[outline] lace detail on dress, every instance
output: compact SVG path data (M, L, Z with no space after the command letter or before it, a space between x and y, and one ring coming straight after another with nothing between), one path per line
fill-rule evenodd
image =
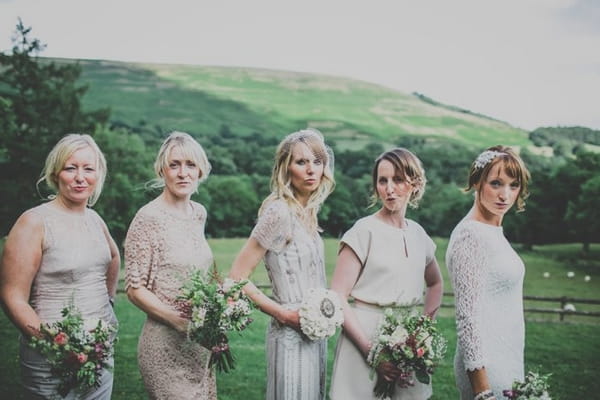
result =
M291 234L292 222L290 209L284 201L280 200L275 200L267 207L259 217L256 225L252 231L251 236L256 239L263 248L277 253L281 252L286 245L291 241Z
M465 368L472 371L483 368L485 364L482 349L481 325L482 319L482 293L484 285L483 270L487 264L486 259L487 255L483 248L480 235L462 226L453 236L452 251L448 254L447 263L451 276L454 289L457 331L457 338L460 346L464 351L464 360Z
M161 229L161 224L159 220L139 211L128 229L124 247L124 252L126 272L125 279L125 291L130 287L137 288L141 286L151 289L157 266L157 262L153 262L153 253L161 253L163 252L159 245L156 235Z

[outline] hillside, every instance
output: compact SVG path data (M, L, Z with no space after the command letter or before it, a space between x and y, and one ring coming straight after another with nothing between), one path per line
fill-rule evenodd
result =
M143 126L161 136L165 131L177 129L199 134L216 134L224 123L237 135L248 135L254 132L279 137L283 134L307 126L317 127L342 148L359 148L369 141L374 139L385 145L392 145L397 137L407 135L450 140L479 148L499 143L521 146L531 146L527 133L506 123L455 107L440 104L420 94L406 94L377 85L355 80L314 74L241 68L154 64L142 64L92 60L81 60L83 82L90 85L83 104L88 108L111 107L111 120L130 126ZM55 60L55 62L73 62L74 60Z

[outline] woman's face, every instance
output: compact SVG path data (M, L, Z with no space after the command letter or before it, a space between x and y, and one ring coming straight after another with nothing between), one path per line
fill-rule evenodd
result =
M95 190L98 177L97 164L97 155L91 147L85 147L74 152L66 161L62 169L58 174L57 178L58 194L65 202L73 204L87 204L88 199L91 197Z
M384 208L391 212L405 210L410 199L411 194L414 189L413 185L403 177L390 161L384 159L380 161L377 167L377 193L383 204Z
M167 164L163 169L163 176L165 183L165 189L173 196L177 198L182 198L189 199L197 188L200 175L200 170L198 165L192 160L187 159L183 154L182 150L178 147L173 147L170 152L168 159Z
M319 187L324 171L324 161L317 157L305 143L296 143L292 150L292 158L288 167L288 171L292 185L298 198L301 203L305 204L312 193Z
M521 187L519 181L507 175L501 163L497 163L490 171L486 179L479 184L477 202L482 213L485 219L495 222L500 223L503 217L510 209L517 200Z

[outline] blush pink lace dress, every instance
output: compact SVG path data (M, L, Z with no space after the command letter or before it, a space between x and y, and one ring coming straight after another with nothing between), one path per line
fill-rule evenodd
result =
M103 222L95 211L87 208L83 214L76 214L59 209L50 202L34 208L28 211L39 215L43 218L44 232L41 265L33 281L30 294L30 304L44 323L52 323L62 319L61 310L71 303L77 307L84 319L101 319L113 326L117 326L117 319L110 304L106 284L106 272L111 260L110 249L103 230ZM52 375L50 366L46 359L35 350L29 347L25 338L20 339L20 358L22 378L26 399L46 399L56 397L60 379ZM113 385L113 373L104 369L100 379L100 386L79 395L72 389L65 399L110 399Z
M202 205L192 202L193 216L182 217L173 213L159 200L155 199L139 210L129 228L125 244L126 288L145 287L156 295L163 303L173 306L182 286L194 269L206 270L212 265L213 257L204 234L206 211ZM146 319L138 344L138 363L145 387L151 399L167 399L171 400L184 399L216 399L216 385L214 373L206 369L209 351L197 344L191 342L172 328L150 318Z

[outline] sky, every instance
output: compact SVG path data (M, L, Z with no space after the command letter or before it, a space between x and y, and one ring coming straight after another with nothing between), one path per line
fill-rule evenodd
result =
M9 51L18 16L32 29L32 35L48 45L41 56L160 63L250 67L317 73L365 80L407 93L418 92L439 101L493 117L527 130L543 126L584 126L600 130L600 1L594 0L410 0L167 0L0 0L0 51Z

